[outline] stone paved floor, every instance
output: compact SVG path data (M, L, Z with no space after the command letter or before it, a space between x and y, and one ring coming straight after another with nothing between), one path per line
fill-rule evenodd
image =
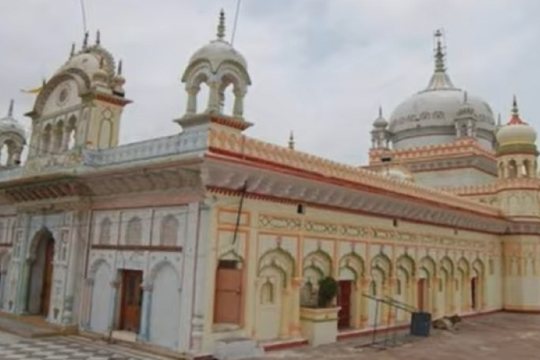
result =
M366 337L314 348L303 348L295 350L268 353L264 358L265 360L284 359L304 360L313 359L360 360L364 359L377 360L393 360L397 359L426 360L430 359L445 360L519 360L540 359L540 315L499 313L466 319L462 322L455 333L437 330L428 338L415 338L414 341L406 342L399 346L383 350L370 347L357 347L370 341Z
M107 344L101 341L94 341L76 336L68 336L32 339L23 338L10 334L4 332L0 332L0 360L17 360L21 359L28 360L160 360L165 358L144 353L132 350L116 345Z

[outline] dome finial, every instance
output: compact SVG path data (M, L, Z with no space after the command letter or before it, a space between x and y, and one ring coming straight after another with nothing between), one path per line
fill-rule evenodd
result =
M219 40L223 40L225 37L225 13L223 9L221 9L219 17L219 23L217 29L217 37Z
M445 72L445 66L444 59L445 55L443 50L442 39L444 39L443 36L441 29L437 29L435 32L434 36L436 44L435 53L435 71L438 72Z
M71 47L70 54L70 58L72 58L74 56L75 52L75 46L76 46L74 42L73 42Z
M12 98L10 101L8 112L8 117L13 117L14 101Z
M86 49L88 45L88 41L89 33L87 30L84 35L83 44L82 48L85 49Z
M117 71L117 75L122 75L122 72L123 62L120 58L118 65Z
M519 110L518 108L516 95L514 93L513 97L512 112L512 116L514 116L519 117Z
M383 116L383 112L381 104L379 107L379 118L382 118Z
M295 148L294 134L292 130L291 131L290 133L288 145L289 149L294 150Z
M96 45L100 45L101 41L100 36L100 30L97 30L96 35Z

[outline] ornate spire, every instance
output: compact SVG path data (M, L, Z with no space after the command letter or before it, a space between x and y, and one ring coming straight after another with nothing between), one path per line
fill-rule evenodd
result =
M518 108L516 95L514 93L513 97L512 110L512 116L515 116L519 117L519 110Z
M512 111L512 115L510 120L507 125L527 124L525 122L520 118L516 95L513 96Z
M96 45L100 45L101 41L100 36L100 30L97 30L96 35Z
M379 118L383 118L383 115L382 106L379 106Z
M82 48L85 49L87 48L88 44L88 39L89 35L88 30L86 33L85 31L83 42Z
M70 52L70 58L72 58L74 56L75 52L75 45L76 47L75 43L72 43L71 49Z
M464 91L463 102L465 104L469 103L468 102L468 95L467 91Z
M437 29L434 35L436 43L435 54L435 71L438 72L445 72L445 65L444 61L445 53L444 55L441 39L443 36L441 29Z
M14 101L15 100L11 99L10 102L8 110L8 112L7 116L11 118L12 117L13 117Z
M120 59L118 63L117 74L118 75L122 75L122 71L123 63L121 59Z
M445 89L456 89L446 72L445 59L446 54L445 53L444 36L442 31L443 30L439 29L434 32L435 47L434 51L435 63L435 69L434 73L431 78L427 87L424 91L436 90Z
M294 150L295 148L295 144L293 131L290 132L290 133L288 145L289 149Z
M217 38L220 40L224 40L225 36L225 13L223 9L221 9L219 19L219 23L217 29Z

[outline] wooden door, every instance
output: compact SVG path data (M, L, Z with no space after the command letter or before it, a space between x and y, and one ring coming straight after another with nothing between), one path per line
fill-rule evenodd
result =
M138 333L140 324L141 309L142 301L142 289L141 287L143 275L142 271L127 270L123 270L122 275L122 291L120 317L120 329Z
M337 306L341 307L338 313L338 329L346 328L350 327L351 309L351 299L352 285L352 281L348 280L339 281L339 286L337 298Z
M424 311L425 307L426 287L426 279L423 278L418 280L417 289L417 298L418 308L420 311Z
M242 283L242 269L232 268L227 268L219 267L217 270L215 292L214 317L214 323L225 323L240 324L241 318L241 305Z
M45 239L46 243L45 248L45 255L44 263L42 284L40 304L40 314L46 317L48 314L50 303L51 294L52 278L53 270L54 248L54 239Z

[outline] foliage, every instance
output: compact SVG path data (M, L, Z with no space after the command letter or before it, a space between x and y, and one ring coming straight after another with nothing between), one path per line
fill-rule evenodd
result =
M318 302L318 307L326 307L330 306L334 298L336 297L338 289L338 285L335 279L331 277L326 277L320 280L319 279Z

